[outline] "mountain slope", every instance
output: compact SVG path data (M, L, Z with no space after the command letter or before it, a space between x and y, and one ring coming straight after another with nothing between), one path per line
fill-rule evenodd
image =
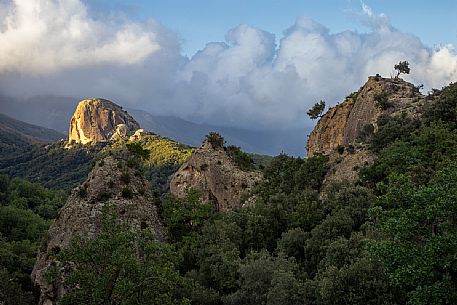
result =
M26 123L12 118L3 114L0 114L0 142L2 145L23 145L38 142L53 142L66 137L65 135L58 132L54 130Z

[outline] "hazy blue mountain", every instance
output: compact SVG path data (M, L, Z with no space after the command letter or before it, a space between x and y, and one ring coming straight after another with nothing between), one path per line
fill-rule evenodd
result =
M303 129L279 130L251 130L233 127L226 127L194 123L186 120L171 116L166 116L154 115L141 110L128 109L128 111L138 122L144 129L152 131L158 134L175 140L182 143L196 146L200 145L206 134L212 131L219 132L229 144L240 146L244 151L261 154L273 155L277 155L282 152L296 156L300 155L303 156L305 152L306 131Z
M66 137L65 135L54 130L30 124L14 119L4 114L0 114L0 143L3 145L21 145L28 144L36 142L53 142L61 139Z

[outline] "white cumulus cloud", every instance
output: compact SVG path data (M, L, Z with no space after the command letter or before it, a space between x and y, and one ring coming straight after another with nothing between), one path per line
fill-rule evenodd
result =
M8 71L15 72L42 73L60 70L76 66L104 64L111 64L128 65L140 62L161 48L154 34L143 25L131 22L118 23L114 20L102 22L90 18L85 5L78 0L15 0L9 3L0 6L0 17L2 17L0 27L0 72Z
M388 78L393 72L393 66L401 60L410 61L411 74L404 77L417 85L424 84L426 88L438 88L457 80L457 55L452 45L445 45L437 49L428 48L416 35L402 32L391 25L388 17L374 12L365 4L356 16L367 26L367 32L345 31L333 34L325 25L306 17L301 17L279 37L258 28L243 24L228 31L224 41L210 42L191 58L181 56L178 36L153 20L146 23L91 18L86 6L80 0L14 0L0 6L0 92L17 95L28 95L49 93L79 97L101 96L112 99L125 106L140 108L157 113L176 115L209 123L257 128L277 128L310 125L305 112L317 101L324 98L329 105L334 105L363 84L369 75L380 74Z

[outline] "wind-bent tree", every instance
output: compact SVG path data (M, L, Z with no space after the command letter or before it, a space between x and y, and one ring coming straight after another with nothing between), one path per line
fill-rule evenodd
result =
M307 114L312 120L322 117L324 109L325 109L325 102L324 100L320 100L319 102L314 104L314 106L310 109L308 110Z
M395 69L397 74L396 74L395 78L398 78L400 74L409 74L410 72L409 62L407 61L400 61L399 63L394 66L394 70Z

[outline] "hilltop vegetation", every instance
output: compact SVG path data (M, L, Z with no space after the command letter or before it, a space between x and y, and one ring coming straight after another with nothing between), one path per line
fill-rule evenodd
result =
M376 157L373 163L360 170L359 180L354 183L323 183L328 170L328 157L318 154L306 159L279 155L263 167L264 180L252 191L253 202L238 210L219 212L210 204L201 204L198 193L190 189L185 199L174 199L167 195L161 196L160 213L169 230L169 242L164 245L151 239L149 230L143 227L134 231L115 222L116 214L107 211L103 223L104 233L89 241L85 236L75 237L70 247L55 255L69 275L66 281L68 292L61 304L139 304L252 305L263 304L306 305L426 304L449 305L457 303L457 118L457 84L451 84L438 94L430 96L417 117L383 116L376 121L378 129L364 134L363 143ZM0 276L13 281L0 281L0 294L9 298L6 304L25 304L33 302L32 290L27 276L38 242L65 195L23 181L4 177L0 184L3 211L0 215L0 229L2 246ZM137 141L120 142L101 153L121 155L127 151L135 156L130 163L158 186L157 192L163 195L167 177L191 154L192 149L156 136L148 136ZM252 166L252 159L232 147L231 156L240 162L239 166Z
M456 84L443 89L443 95L429 102L424 109L423 120L412 122L383 118L378 132L390 137L379 137L375 134L367 138L369 146L379 156L374 164L362 170L361 180L355 184L336 183L322 188L322 182L326 172L326 157L318 155L309 159L292 158L282 155L277 157L264 169L265 180L254 192L257 199L254 205L236 211L218 213L199 203L197 196L191 192L186 199L178 201L168 199L162 203L163 215L172 235L173 277L178 271L182 285L171 289L177 303L185 299L192 304L452 304L457 303L456 284L457 223L455 219L457 186L456 181L457 118L454 110L457 103ZM171 278L164 275L164 280Z

